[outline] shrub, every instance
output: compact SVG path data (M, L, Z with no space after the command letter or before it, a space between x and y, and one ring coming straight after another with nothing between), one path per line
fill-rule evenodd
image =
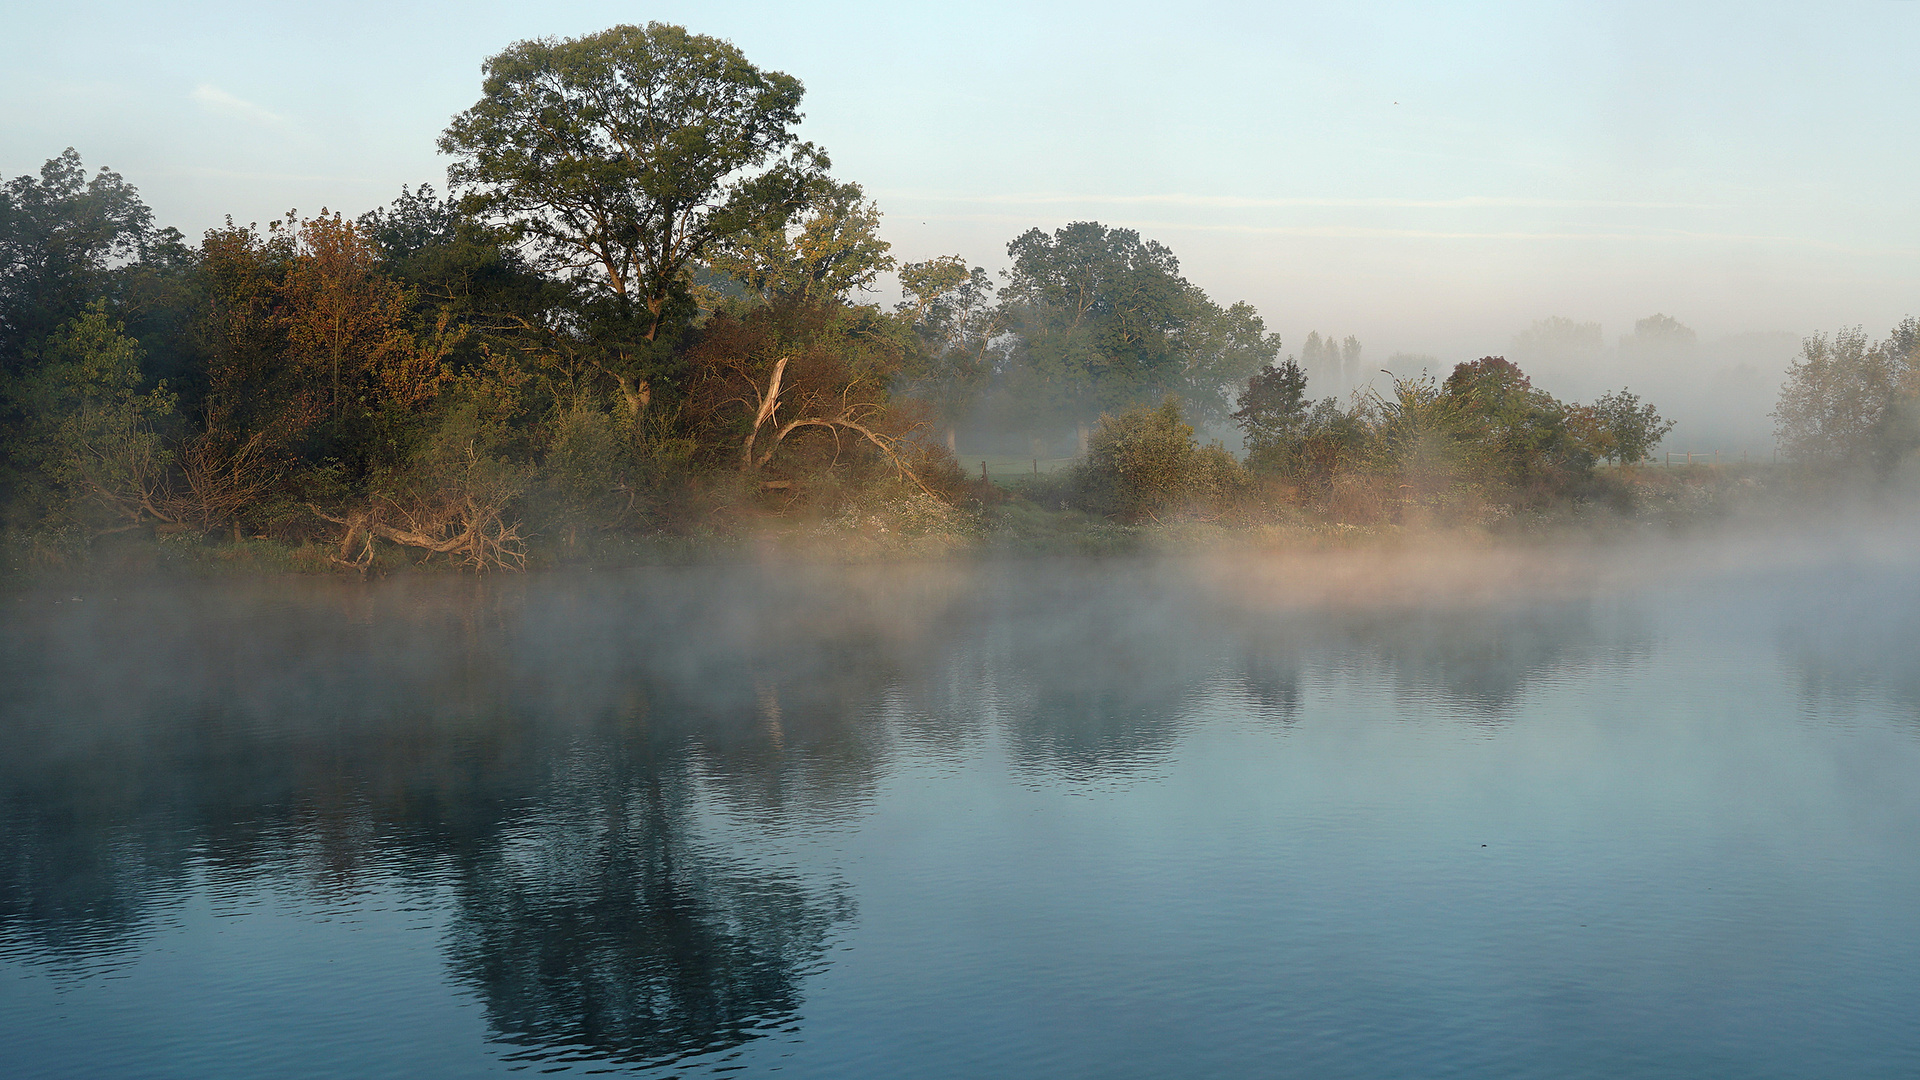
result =
M1162 515L1217 508L1244 494L1250 484L1243 468L1219 445L1202 449L1195 444L1193 428L1182 420L1178 400L1171 395L1158 408L1137 408L1118 415L1103 415L1096 431L1090 436L1086 457L1075 466L1074 486L1083 505L1096 512L1159 520Z

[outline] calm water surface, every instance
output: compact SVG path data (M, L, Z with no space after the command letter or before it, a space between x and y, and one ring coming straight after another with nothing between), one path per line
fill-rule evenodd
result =
M114 585L0 596L0 1062L16 1077L463 1077L512 1071L825 1077L1913 1077L1920 1069L1920 561L1833 556L1748 565L1701 556L1681 570L1655 556L1504 559L1481 552L1451 566L1171 561L847 569L715 568L515 578Z

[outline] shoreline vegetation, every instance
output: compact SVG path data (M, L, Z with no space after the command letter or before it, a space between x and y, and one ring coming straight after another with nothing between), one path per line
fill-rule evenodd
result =
M880 209L797 134L803 87L793 76L757 69L729 43L656 22L574 38L518 42L486 62L482 97L441 135L452 194L422 186L354 219L333 211L209 230L197 244L155 222L133 185L70 150L0 188L0 572L10 579L148 571L379 575L430 570L493 572L764 558L860 560L1210 550L1312 550L1440 537L1477 544L1644 535L1779 518L1822 500L1880 497L1901 483L1920 436L1920 325L1911 317L1877 343L1857 328L1807 339L1773 413L1784 463L1652 464L1673 424L1626 387L1585 404L1559 400L1499 354L1362 384L1359 342L1308 339L1297 362L1249 303L1220 304L1185 278L1171 249L1132 230L1084 220L1015 236L998 280L960 254L902 263L879 236ZM1636 333L1691 341L1692 330L1656 314ZM870 300L882 280L898 282L897 304Z
M1779 465L1616 468L1607 480L1628 493L1612 505L1569 504L1519 513L1488 506L1478 520L1437 520L1416 508L1364 523L1334 518L1289 504L1253 502L1228 514L1174 515L1167 521L1128 521L1040 502L1064 481L993 483L992 495L954 507L896 487L869 490L831 507L811 503L801 510L764 509L732 517L732 530L640 535L599 532L571 543L535 541L519 571L595 571L708 564L867 563L1149 556L1390 554L1402 550L1515 551L1576 543L1597 551L1655 539L1737 538L1782 525L1803 508L1800 479ZM0 539L0 582L13 588L142 577L318 575L360 577L471 572L454 558L383 544L364 567L344 568L332 544L172 528L162 525L97 533L76 528L11 533Z

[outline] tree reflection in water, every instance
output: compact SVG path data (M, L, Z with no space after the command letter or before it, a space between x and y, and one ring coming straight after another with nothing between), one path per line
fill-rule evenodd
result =
M510 835L462 868L449 952L452 969L477 990L497 1038L524 1048L514 1059L589 1058L626 1062L649 1061L735 1045L789 1018L800 1004L799 978L816 963L833 922L847 914L845 902L791 875L730 857L700 842L689 824L684 780L651 773L622 782L615 771L586 769L549 796L551 808L516 822Z
M87 968L137 949L163 913L199 888L236 896L296 881L314 908L350 903L372 882L397 878L445 891L446 961L515 1060L653 1062L724 1049L790 1023L852 902L831 868L801 866L776 840L857 822L891 761L907 754L965 753L997 730L1017 768L1049 770L1072 781L1127 776L1171 756L1208 701L1248 709L1258 722L1293 724L1310 689L1365 656L1394 688L1497 719L1536 677L1596 652L1638 647L1646 631L1575 602L1523 605L1311 605L1226 596L1179 567L1117 561L992 568L735 568L509 582L267 583L152 587L82 607L16 602L17 617L0 636L0 724L9 748L0 769L0 956Z
M235 898L296 885L309 911L338 910L387 877L450 887L447 963L473 989L496 1036L526 1059L582 1057L636 1063L732 1046L785 1022L801 1002L800 980L821 961L830 930L853 910L832 876L793 868L715 823L714 808L739 807L751 826L776 827L786 814L829 819L870 791L876 756L862 718L893 669L869 649L828 665L821 658L850 649L843 634L818 634L778 652L748 636L706 636L671 589L633 617L570 623L568 594L501 597L441 583L379 590L327 589L296 603L238 586L212 614L195 591L166 589L59 615L5 638L0 670L22 692L0 707L11 750L0 769L0 955L89 973L129 955L196 889Z

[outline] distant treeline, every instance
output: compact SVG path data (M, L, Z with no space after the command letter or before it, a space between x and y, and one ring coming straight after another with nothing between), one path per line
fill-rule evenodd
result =
M1364 488L1372 498L1528 503L1583 495L1598 460L1637 461L1670 425L1625 390L1584 407L1554 400L1498 356L1460 365L1442 382L1417 378L1344 402L1308 398L1304 375L1249 304L1219 305L1183 277L1173 251L1130 230L1086 221L1015 237L1001 282L958 255L899 264L878 235L879 211L856 184L832 178L827 154L797 137L801 83L752 66L731 44L654 22L574 39L520 42L487 62L483 96L442 135L453 195L423 186L353 220L335 212L212 229L196 244L155 223L133 186L105 168L90 176L72 149L0 189L0 504L10 532L155 530L301 544L362 569L394 546L480 568L520 567L533 549L564 553L600 534L720 533L772 512L822 511L872 491L960 510L995 496L968 480L951 455L956 427L990 417L1000 431L1079 432L1085 457L1060 501L1138 520L1260 500L1326 507ZM1190 423L1243 428L1248 460L1197 445ZM896 273L905 299L888 310L863 298L882 274Z

